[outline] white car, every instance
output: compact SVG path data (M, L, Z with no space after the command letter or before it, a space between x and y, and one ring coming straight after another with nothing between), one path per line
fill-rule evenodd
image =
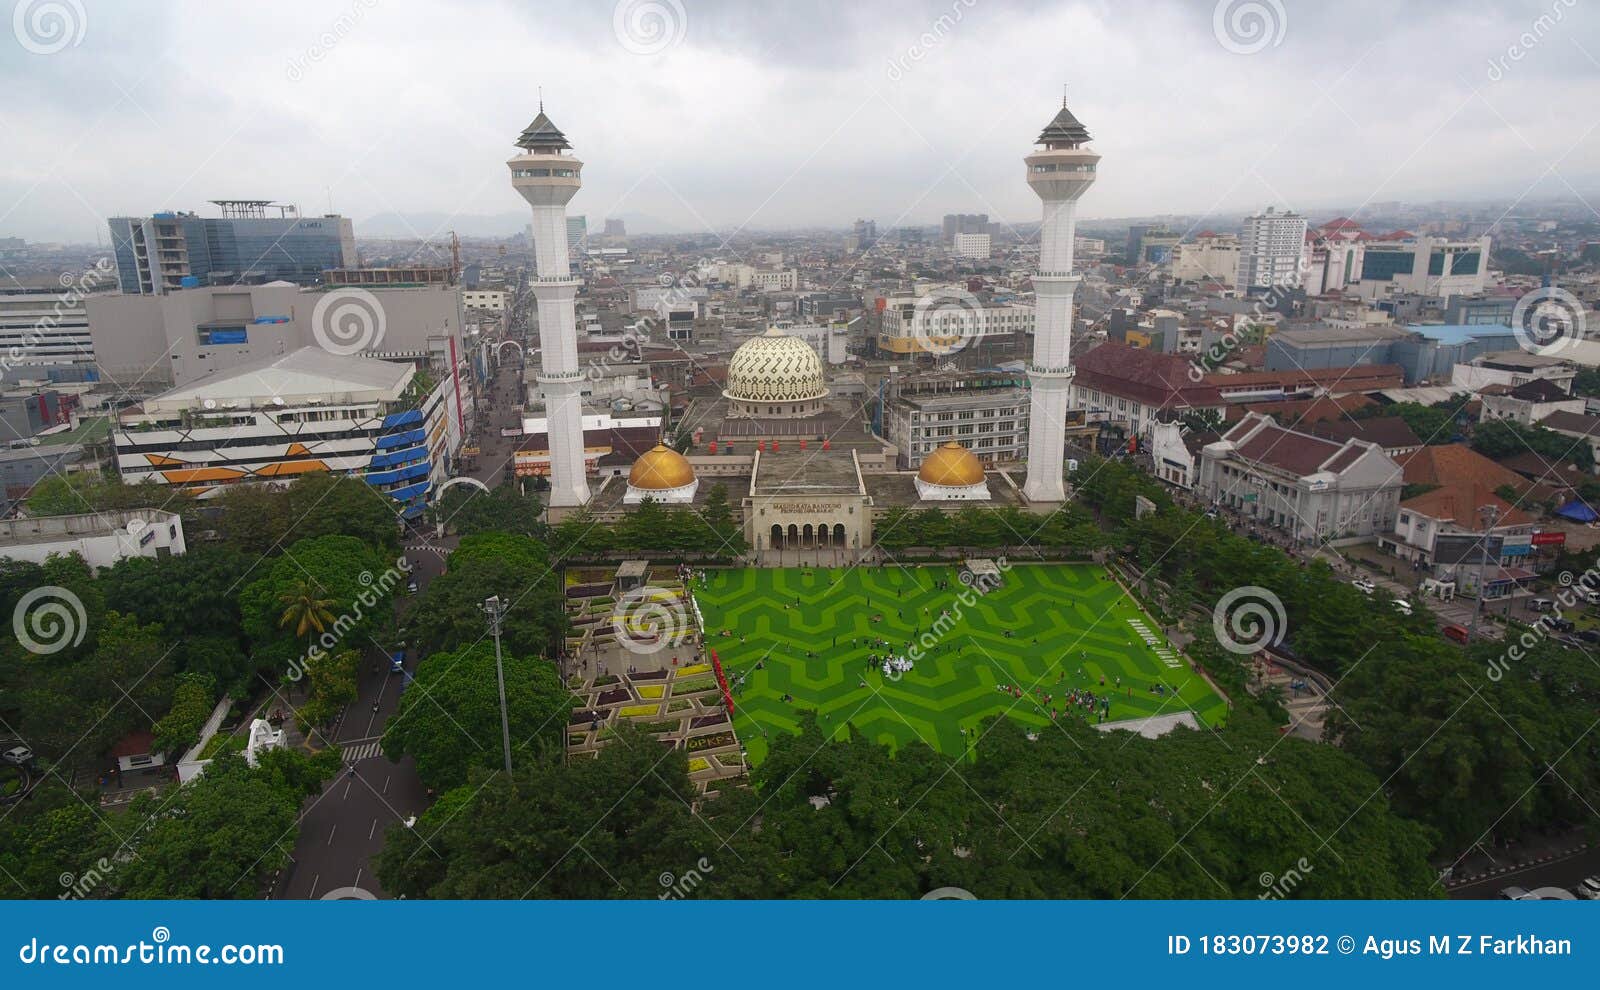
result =
M1376 587L1374 582L1364 578L1359 578L1351 582L1353 587L1364 594L1371 595L1374 591Z
M1585 879L1575 886L1574 890L1581 899L1600 900L1600 874Z
M1402 614L1408 616L1412 614L1412 607L1410 603L1404 599L1397 598L1393 600L1393 607Z
M33 753L28 747L19 745L6 750L0 756L4 762L19 766L29 763L34 757Z

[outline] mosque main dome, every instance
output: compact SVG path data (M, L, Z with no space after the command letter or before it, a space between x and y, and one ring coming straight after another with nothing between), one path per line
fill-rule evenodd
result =
M975 455L958 444L951 442L938 447L922 461L917 477L926 484L952 488L962 488L983 484L985 480L982 464Z
M774 328L740 345L732 357L728 366L724 395L735 402L756 403L812 403L826 396L822 363L815 349L804 340Z

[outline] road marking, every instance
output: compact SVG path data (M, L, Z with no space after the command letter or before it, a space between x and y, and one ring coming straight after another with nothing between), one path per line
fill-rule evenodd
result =
M320 873L314 876L314 877L310 892L308 894L307 899L314 899L317 886L320 879Z
M376 826L378 822L378 818L374 818L371 828L369 830L369 841L375 833Z
M330 829L327 845L332 846L337 827L337 822Z
M353 745L342 746L344 760L348 764L382 756L381 740L373 740Z
M392 776L386 776L385 782L381 793L387 794L391 777Z

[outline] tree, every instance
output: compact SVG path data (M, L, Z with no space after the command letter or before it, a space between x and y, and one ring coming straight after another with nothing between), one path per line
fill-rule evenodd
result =
M456 651L434 653L419 663L414 679L401 696L398 711L388 722L383 741L384 752L394 762L409 754L415 758L419 776L429 787L442 791L465 782L472 767L502 767L501 725L493 644L485 642ZM507 651L503 659L508 715L514 749L522 760L538 760L560 752L565 743L565 727L576 701L566 689L552 663Z
M216 513L215 527L231 547L251 555L273 554L299 541L326 536L351 536L375 549L391 554L398 549L397 507L388 496L359 479L336 474L316 473L303 475L285 489L265 484L232 485L212 500Z
M339 710L356 699L358 694L357 680L361 653L354 649L327 651L315 649L309 653L306 664L306 675L309 686L309 697L299 708L297 714L302 731L328 723Z
M141 796L130 809L129 818L149 823L135 844L135 855L112 876L122 897L137 899L242 899L259 897L272 874L285 863L296 838L298 812L302 801L339 768L339 751L330 747L311 757L288 749L264 752L253 769L237 754L224 754L213 759L201 777L160 800Z
M157 751L178 754L195 744L216 702L216 685L214 679L204 675L184 674L177 677L169 713L154 724L154 744Z
M464 536L496 532L517 534L545 540L548 528L541 520L543 508L541 500L534 494L523 495L516 480L504 482L489 492L483 492L474 487L461 485L450 488L429 511L432 521L445 523L449 530Z
M239 601L245 631L252 644L257 665L285 671L289 680L299 679L310 638L326 650L341 642L357 649L369 641L376 630L392 616L391 601L395 586L403 579L403 572L386 556L353 536L326 535L299 540L273 561L264 574L241 590Z
M465 537L450 558L449 569L434 580L405 617L409 642L426 652L452 650L484 641L488 630L482 602L497 594L509 607L502 624L505 651L521 656L547 656L566 629L562 589L545 547L529 537L506 534L483 534Z

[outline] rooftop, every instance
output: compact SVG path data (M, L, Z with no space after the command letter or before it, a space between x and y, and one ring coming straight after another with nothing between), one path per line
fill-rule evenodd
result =
M251 361L166 392L144 403L144 412L187 409L212 403L207 408L235 406L241 408L271 405L294 405L309 399L330 399L335 402L392 401L400 397L416 372L413 366L363 357L334 354L318 347L306 346L284 354Z

